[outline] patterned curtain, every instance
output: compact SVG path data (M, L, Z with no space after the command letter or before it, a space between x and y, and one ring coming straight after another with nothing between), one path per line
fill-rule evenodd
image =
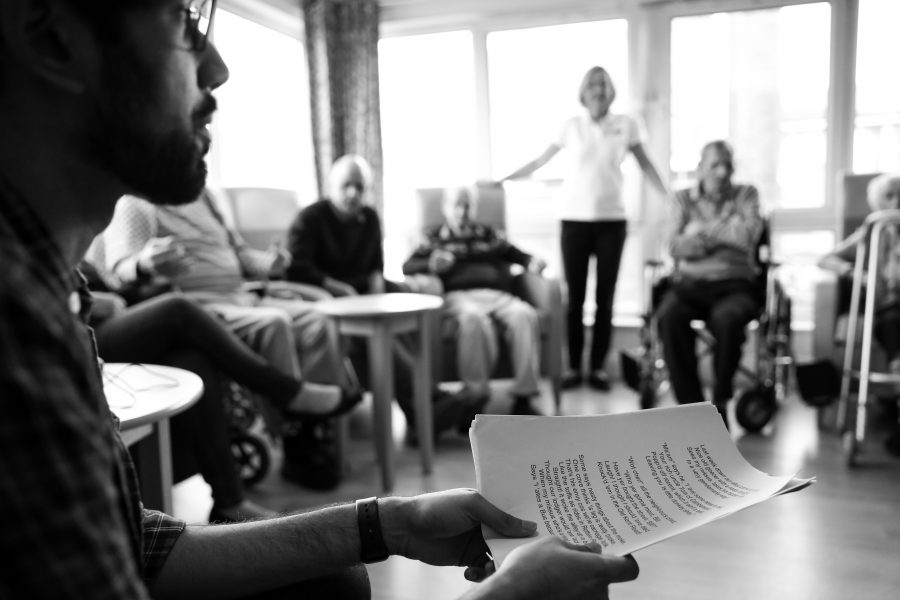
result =
M372 200L380 213L382 206L382 160L378 76L379 5L376 0L302 0L309 71L313 138L318 189L321 195L326 192L328 171L334 160L346 153L360 154L370 162L374 175Z

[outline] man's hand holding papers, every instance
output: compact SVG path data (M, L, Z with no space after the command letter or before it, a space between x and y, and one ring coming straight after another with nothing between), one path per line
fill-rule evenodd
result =
M707 404L695 404L610 415L567 417L528 417L479 415L470 429L478 489L486 498L505 511L538 522L538 536L557 536L577 546L599 543L606 555L625 555L786 492L800 489L813 481L790 476L774 477L756 470L740 455L714 406ZM507 539L488 529L483 532L497 566L528 539Z

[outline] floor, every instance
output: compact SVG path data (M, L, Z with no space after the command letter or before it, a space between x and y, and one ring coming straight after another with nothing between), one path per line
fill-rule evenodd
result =
M618 600L692 600L719 599L862 600L893 599L900 595L900 459L887 454L881 444L885 432L874 424L857 467L845 467L840 440L835 434L818 426L817 412L790 396L762 434L747 434L732 426L732 436L743 455L760 470L779 475L797 472L802 476L817 476L817 483L801 492L779 497L636 553L642 571L638 581L614 586L611 595ZM352 466L342 486L330 493L311 492L282 481L275 469L249 493L253 499L271 508L287 511L323 504L382 494L371 442L370 406L366 400L351 416L349 455ZM426 477L421 474L417 451L403 445L403 415L395 409L394 418L398 480L396 496L461 486L474 487L474 471L468 439L455 433L445 435L438 441L434 473ZM455 598L470 587L459 568L435 568L398 557L369 567L375 600L441 600ZM613 413L637 409L637 397L631 390L615 384L613 391L601 394L583 387L563 394L563 413L568 415ZM198 476L175 486L175 514L192 522L204 522L211 503L205 483ZM509 409L503 382L499 382L486 412L502 413ZM552 408L548 392L539 401L546 412Z

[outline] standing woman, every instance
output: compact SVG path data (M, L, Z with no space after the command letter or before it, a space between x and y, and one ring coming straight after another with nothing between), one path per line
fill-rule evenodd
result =
M629 116L610 113L609 109L616 96L616 91L607 70L595 65L585 74L579 89L579 99L587 113L566 120L557 139L536 158L505 177L503 181L527 177L548 162L564 147L568 150L569 162L562 188L561 254L568 291L567 327L570 366L563 379L563 386L568 388L580 385L584 378L580 370L584 344L583 314L589 259L594 254L596 262L596 310L590 355L590 371L586 380L592 388L605 391L611 386L604 366L612 335L612 315L615 286L627 232L626 214L622 197L623 177L621 165L628 153L632 153L651 184L663 195L667 194L666 187L644 149L637 122Z

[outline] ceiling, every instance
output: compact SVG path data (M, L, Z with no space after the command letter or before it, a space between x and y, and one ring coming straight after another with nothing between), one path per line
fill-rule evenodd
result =
M657 3L662 0L380 0L382 11L382 21L387 22L402 20L431 19L461 14L490 16L514 14L529 11L563 10L580 7L623 7L631 5ZM232 1L264 4L288 14L298 14L301 0L232 0Z
M695 2L713 3L718 0L380 0L382 34L392 35L431 29L438 30L489 21L496 23L511 22L520 23L528 19L543 22L549 20L576 21L611 14L621 13L640 6L672 4L687 4ZM299 35L302 20L300 7L303 0L220 0L220 5L291 35ZM747 0L764 2L775 0Z

